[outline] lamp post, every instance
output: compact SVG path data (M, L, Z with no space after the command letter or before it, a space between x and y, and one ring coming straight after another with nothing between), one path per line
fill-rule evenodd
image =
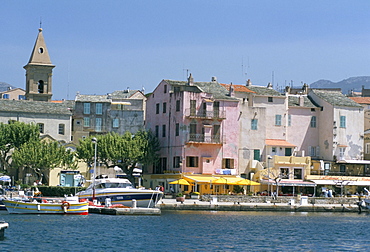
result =
M267 166L268 172L268 196L271 196L270 189L270 182L269 184L270 180L270 160L273 158L269 155L267 156L268 162L268 168Z
M93 200L95 200L95 185L96 171L96 167L97 151L97 140L94 136L94 138L92 138L92 142L95 144L94 149L94 163L93 178Z

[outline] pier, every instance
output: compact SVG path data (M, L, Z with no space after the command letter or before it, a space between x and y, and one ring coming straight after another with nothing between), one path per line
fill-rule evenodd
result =
M160 215L161 213L161 209L157 208L117 208L103 207L99 207L89 206L89 213L96 214L115 215Z

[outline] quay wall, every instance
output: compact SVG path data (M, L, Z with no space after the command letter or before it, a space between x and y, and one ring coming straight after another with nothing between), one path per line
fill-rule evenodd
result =
M217 200L217 202L243 203L286 203L286 204L290 203L292 199L298 204L302 201L300 196L292 197L294 196L280 196L275 199L269 196L258 196L236 195L201 195L199 199L200 201L211 202L215 197ZM332 198L326 197L308 197L307 202L309 204L343 204L350 205L355 204L355 206L360 199L357 197L330 197ZM186 200L191 200L190 198Z

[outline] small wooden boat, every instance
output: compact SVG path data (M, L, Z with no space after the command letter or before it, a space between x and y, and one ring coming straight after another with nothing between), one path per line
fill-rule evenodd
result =
M79 202L78 197L66 197L62 199L58 199L52 198L48 199L44 198L40 199L29 199L25 198L19 199L3 199L3 202L9 214L65 214L84 215L88 215L88 202Z

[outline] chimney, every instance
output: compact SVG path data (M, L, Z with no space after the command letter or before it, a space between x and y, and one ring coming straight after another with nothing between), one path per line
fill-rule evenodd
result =
M304 106L304 96L300 95L299 98L299 106L302 107Z
M268 83L267 87L268 89L272 89L273 87L271 83Z
M217 82L217 77L213 76L211 79L211 82Z
M252 83L250 79L248 79L246 83L246 86L252 86Z
M234 97L235 96L234 89L232 82L230 84L229 91L229 95L230 97Z
M192 74L190 73L188 80L188 85L191 86L192 86L194 81L193 80Z

